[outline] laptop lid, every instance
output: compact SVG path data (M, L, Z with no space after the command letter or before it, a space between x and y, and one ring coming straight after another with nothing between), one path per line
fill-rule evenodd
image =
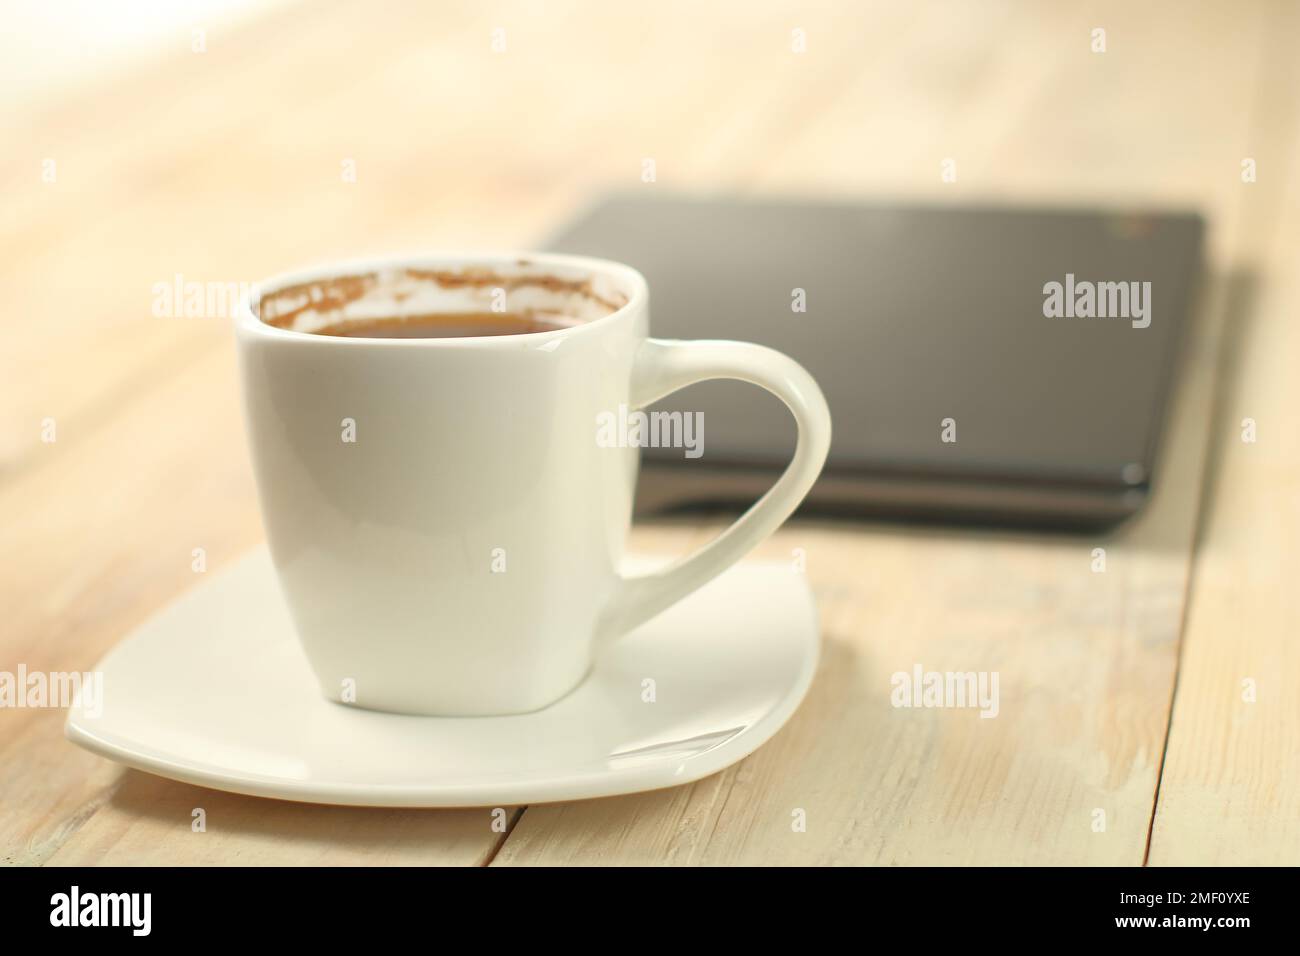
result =
M820 203L674 197L658 193L609 197L584 213L549 242L549 249L615 258L641 270L649 280L652 335L668 338L726 338L758 342L787 353L808 368L826 393L834 421L834 438L824 477L810 499L811 507L859 513L1079 525L1107 524L1137 509L1149 488L1169 387L1199 265L1203 225L1195 214ZM794 443L793 421L779 401L756 387L734 382L708 382L686 388L655 407L703 414L703 455L691 459L679 448L646 448L641 510L693 504L746 504L787 460Z

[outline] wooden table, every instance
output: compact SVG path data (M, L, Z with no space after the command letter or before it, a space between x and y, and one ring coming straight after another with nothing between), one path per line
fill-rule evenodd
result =
M64 743L59 710L0 710L0 861L14 863L1174 864L1300 862L1300 651L1297 647L1300 510L1300 325L1300 186L1296 3L847 3L810 10L750 4L501 3L317 4L279 8L246 23L205 22L206 53L179 30L155 57L57 96L36 85L0 112L0 330L0 670L83 670L194 580L191 550L205 548L210 572L230 563L262 538L236 398L232 341L224 320L154 317L153 284L172 280L247 281L314 260L412 248L529 246L594 193L609 187L871 197L1192 205L1212 220L1210 273L1151 507L1118 532L1087 538L796 521L759 551L772 557L803 547L824 620L824 660L807 702L777 737L738 765L693 785L630 797L512 809L508 834L494 832L489 810L419 811L330 808L231 796L128 771ZM1001 716L891 708L889 674L923 666L1000 672ZM713 528L663 524L635 530L639 549L683 551ZM641 183L642 159L656 159L657 183ZM190 832L194 807L207 810L207 832ZM1107 549L1106 572L1091 571L1093 548ZM1106 52L1092 52L1093 28L1106 29ZM1256 160L1257 182L1242 182L1243 159ZM1256 422L1258 441L1241 441L1244 418ZM796 27L807 35L806 53L791 51ZM943 160L955 160L956 182L941 180Z

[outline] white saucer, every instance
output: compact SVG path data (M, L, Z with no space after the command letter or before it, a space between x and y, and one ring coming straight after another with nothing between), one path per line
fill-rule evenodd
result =
M96 669L103 672L102 714L92 717L79 704L70 709L65 732L74 743L115 761L180 781L251 795L333 804L428 807L499 806L589 798L674 786L703 778L743 758L773 736L797 708L811 683L820 650L816 611L805 579L787 564L741 563L650 623L610 646L583 684L560 702L533 714L499 717L457 718L411 717L350 708L324 699L297 643L266 550L260 549L168 607L108 654ZM654 680L654 702L643 702L646 680Z

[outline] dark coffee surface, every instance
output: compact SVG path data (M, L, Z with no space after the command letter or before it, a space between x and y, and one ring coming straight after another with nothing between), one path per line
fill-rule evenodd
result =
M544 315L485 312L481 313L447 313L354 320L332 324L313 330L314 334L348 337L371 338L436 338L511 335L551 331L570 327L578 323L577 319L551 314Z

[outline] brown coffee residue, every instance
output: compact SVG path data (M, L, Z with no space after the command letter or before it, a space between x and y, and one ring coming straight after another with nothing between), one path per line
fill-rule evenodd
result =
M521 287L541 288L549 292L581 295L613 312L627 303L626 297L620 295L622 301L616 303L595 293L590 277L580 280L566 280L553 275L503 276L488 269L471 269L460 271L407 269L406 274L413 278L435 281L444 288L486 287L510 290Z
M333 279L298 284L282 288L262 298L259 304L259 315L263 322L278 328L291 328L298 316L306 312L331 312L342 309L365 295L378 284L378 275L372 273L356 276L344 276Z
M266 295L260 302L259 314L262 321L277 328L291 328L299 316L307 312L326 313L337 312L370 293L380 283L377 272L301 283L284 287ZM590 277L583 279L565 279L551 274L506 276L486 268L473 268L461 270L408 268L403 271L405 276L420 281L431 281L446 289L469 288L502 288L508 291L524 287L539 288L549 292L582 296L613 313L627 304L627 296L617 292L617 301L595 293Z

